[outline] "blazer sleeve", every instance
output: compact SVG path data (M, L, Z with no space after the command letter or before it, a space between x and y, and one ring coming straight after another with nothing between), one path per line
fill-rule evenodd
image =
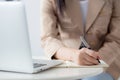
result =
M41 44L47 57L47 58L51 59L58 49L60 49L60 48L65 46L60 39L59 37L58 39L59 30L58 32L57 23L57 18L55 14L54 4L55 5L54 3L53 5L54 1L55 0L41 0L40 13L41 17L40 15L40 20L41 34Z
M106 37L105 40L104 44L99 51L99 52L101 55L101 56L105 62L107 62L109 65L114 62L117 66L118 67L120 68L120 61L119 63L120 59L120 8L119 10L120 6L119 3L120 5L120 0L113 0L114 2L113 13L111 19L109 30L108 32L109 32Z

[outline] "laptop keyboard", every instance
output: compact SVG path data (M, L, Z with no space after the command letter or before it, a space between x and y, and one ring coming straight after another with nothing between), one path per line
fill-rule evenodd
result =
M35 63L33 65L34 68L40 67L48 65L47 64Z

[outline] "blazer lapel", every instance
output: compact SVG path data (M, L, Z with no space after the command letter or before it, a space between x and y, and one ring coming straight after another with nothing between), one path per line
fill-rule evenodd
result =
M65 0L66 2L66 11L69 17L71 17L72 20L74 24L77 24L80 28L83 34L84 34L83 27L84 26L83 23L82 18L82 14L79 2L81 0ZM86 23L85 31L87 32L91 26L94 22L100 12L103 7L105 2L102 0L89 0L88 9Z
M66 2L66 11L68 15L72 20L74 24L79 26L82 32L83 25L82 20L82 15L80 7L79 0L65 0Z
M102 0L88 0L90 1L88 7L88 11L87 18L86 22L87 20L86 25L86 33L88 31L92 24L93 24L99 13L103 7L105 2Z

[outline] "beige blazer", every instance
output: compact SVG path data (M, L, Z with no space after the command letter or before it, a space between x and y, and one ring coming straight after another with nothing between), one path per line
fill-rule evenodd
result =
M100 53L104 61L108 63L111 66L105 71L107 71L111 74L116 78L120 75L120 32L120 0L89 0L89 6L88 10L87 21L85 26L83 26L81 12L80 7L79 0L65 0L66 4L66 8L64 9L63 14L64 16L61 15L57 8L56 4L56 0L42 0L41 9L41 18L40 16L41 22L41 44L48 58L51 59L51 58L56 52L59 48L64 47L68 47L78 49L81 43L80 38L83 34L83 27L87 28L85 29L86 37L88 42L92 48Z

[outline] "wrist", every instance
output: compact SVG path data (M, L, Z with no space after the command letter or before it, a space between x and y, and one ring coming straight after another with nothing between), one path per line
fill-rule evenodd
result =
M60 47L62 48L58 49L54 56L56 59L61 59L62 56L64 52L64 48L66 47Z
M65 47L62 47L56 52L55 57L58 59L66 60L70 61L74 61L75 51L74 49Z
M70 61L74 61L73 62L77 60L79 57L79 51L75 49L74 49L72 54L70 55L72 55L71 59L73 60Z

